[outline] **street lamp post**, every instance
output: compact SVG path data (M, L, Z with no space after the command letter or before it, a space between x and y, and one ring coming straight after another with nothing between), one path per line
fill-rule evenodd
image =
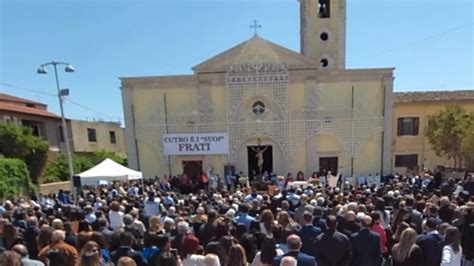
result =
M74 174L73 166L72 155L69 142L69 136L67 128L63 105L64 97L69 95L69 89L61 89L60 87L57 68L58 65L65 65L65 72L73 73L75 70L72 65L63 62L53 61L41 65L36 72L39 74L47 74L45 67L51 65L54 67L55 78L56 82L60 107L63 134L66 146L66 150L68 162L69 173L69 177L71 184L71 194L72 192L74 203L76 200L76 194L74 186L73 178Z

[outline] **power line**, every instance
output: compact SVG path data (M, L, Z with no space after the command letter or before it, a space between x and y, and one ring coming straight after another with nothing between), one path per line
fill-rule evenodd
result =
M436 33L415 41L401 45L398 47L393 48L383 51L379 53L376 53L370 56L373 57L378 56L390 53L409 47L411 47L421 42L423 42L429 40L435 39L441 36L445 36L446 35L460 30L466 28L473 26L474 25L473 21L465 24L454 27L453 27L442 32Z
M84 109L97 114L107 117L115 119L121 120L120 117L117 117L113 116L103 113L91 108L74 101L69 98L65 98L65 100L72 104L76 106Z
M50 93L42 91L32 89L21 87L14 85L2 82L0 82L0 85L5 85L3 86L9 87L15 89L23 90L45 95L53 97L57 97L57 95L55 94Z
M114 119L121 121L121 117L117 116L112 116L101 112L81 104L69 98L64 98L64 100L78 107L88 111L92 113ZM51 97L57 97L57 95L55 94L33 89L21 87L7 83L3 82L0 82L0 86L1 85L15 89L16 89L33 92L39 94L45 95Z

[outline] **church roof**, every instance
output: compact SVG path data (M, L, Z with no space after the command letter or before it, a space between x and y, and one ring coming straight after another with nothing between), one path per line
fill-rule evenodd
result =
M395 103L403 103L422 102L445 101L459 101L474 100L474 90L459 90L455 91L431 91L409 92L399 92L395 93Z
M316 63L301 54L266 40L257 35L201 63L192 68L195 73L208 73L223 72L227 71L230 66L245 63L260 62L283 63L290 69L300 69L317 68Z

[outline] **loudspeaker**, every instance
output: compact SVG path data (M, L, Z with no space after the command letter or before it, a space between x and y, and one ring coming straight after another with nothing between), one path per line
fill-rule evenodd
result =
M81 182L80 176L73 176L73 186L77 188L78 188L82 187Z

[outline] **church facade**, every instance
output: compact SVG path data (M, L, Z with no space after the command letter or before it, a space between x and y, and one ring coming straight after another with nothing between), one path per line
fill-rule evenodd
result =
M308 176L317 171L338 172L346 176L391 173L393 68L361 69L345 69L345 35L346 5L345 0L300 0L301 48L300 54L262 38L257 35L193 67L193 74L177 76L121 77L121 85L127 140L127 155L131 168L140 169L148 178L165 174L178 175L184 173L192 176L211 168L222 176L226 168L252 175L273 171L280 175L302 171Z

